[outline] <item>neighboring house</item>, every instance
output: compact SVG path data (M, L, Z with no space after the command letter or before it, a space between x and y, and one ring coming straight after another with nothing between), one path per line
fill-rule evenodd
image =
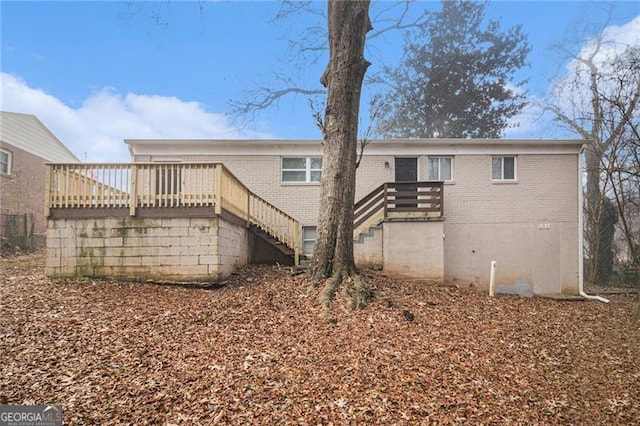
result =
M382 267L393 274L471 284L480 287L488 286L491 261L497 261L496 281L505 292L545 294L577 294L581 280L582 250L581 164L580 154L584 140L479 140L429 139L425 140L392 140L374 141L367 145L357 175L356 201L376 190L386 192L385 182L442 181L444 185L420 187L432 201L416 200L415 196L398 195L389 205L405 212L427 205L434 207L430 213L387 215L364 223L356 233L355 253L359 265ZM197 162L221 162L252 192L299 221L302 227L299 238L304 254L312 253L319 202L319 183L322 166L320 141L290 140L127 140L133 163L175 164ZM156 175L156 185L162 181L175 187L174 195L180 193L180 176L170 168L162 175ZM405 194L415 191L418 186L406 186L395 190Z
M49 162L64 163L78 163L79 161L63 143L33 115L1 111L0 116L0 212L4 217L8 215L33 215L33 231L37 234L46 234L47 224L44 214L45 180L45 164ZM3 232L7 230L3 221Z

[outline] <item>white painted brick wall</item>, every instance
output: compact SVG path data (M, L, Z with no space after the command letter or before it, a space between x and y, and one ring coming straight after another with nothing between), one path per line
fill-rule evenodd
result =
M444 191L445 203L444 207L446 222L450 224L459 223L465 224L482 223L528 223L540 221L559 222L577 222L577 155L520 155L517 159L517 183L495 183L491 181L491 155L472 155L454 157L454 184L445 185Z
M454 183L445 185L445 215L448 223L516 223L542 220L555 221L577 221L577 156L573 154L519 155L517 161L517 184L500 184L491 182L491 155L454 155ZM304 225L315 225L319 203L319 184L282 184L280 174L280 156L247 156L186 157L184 161L218 161L225 164L249 189L297 219ZM371 156L365 155L357 172L356 200L360 199L381 184L394 181L394 156ZM427 156L418 156L418 180L427 180Z

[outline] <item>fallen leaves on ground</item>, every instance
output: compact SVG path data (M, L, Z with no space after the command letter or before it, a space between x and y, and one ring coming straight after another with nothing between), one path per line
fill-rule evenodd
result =
M377 295L372 305L361 311L347 313L338 305L328 312L317 306L317 292L308 290L303 275L291 276L285 268L253 265L240 270L222 288L208 289L103 280L52 280L44 277L42 253L2 260L0 275L0 404L63 404L65 424L432 424L455 423L490 424L540 423L549 424L632 424L640 418L639 320L634 314L634 295L613 295L610 305L594 301L566 302L504 295L494 298L473 291L391 279L377 273L368 278Z

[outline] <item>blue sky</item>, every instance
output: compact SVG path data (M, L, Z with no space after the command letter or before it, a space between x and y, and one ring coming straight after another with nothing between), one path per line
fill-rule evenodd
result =
M79 158L91 161L129 161L122 139L130 138L319 138L306 98L302 96L284 98L277 106L258 113L249 121L236 120L229 101L246 99L251 90L273 85L274 73L294 76L304 87L321 88L318 81L326 62L325 56L303 66L292 58L286 39L298 39L303 30L312 25L326 25L322 17L311 14L273 21L281 3L272 1L194 2L174 1L139 3L106 1L96 2L62 2L0 1L2 90L0 100L2 110L36 114ZM562 58L549 49L551 44L565 40L571 26L585 18L599 19L601 3L536 1L493 1L488 8L489 16L500 20L503 28L521 23L533 47L529 59L533 65L519 74L520 78L529 78L528 89L533 98L542 98L547 92L549 79L566 71ZM366 55L373 63L370 73L380 69L381 64L393 65L401 58L403 37L398 33L387 33L384 37L370 42ZM536 124L536 118L522 116L522 127L507 134L512 137L558 137L557 130ZM624 26L640 15L640 2L618 2L610 24ZM440 2L424 1L413 5L413 14L425 9L439 9ZM373 2L371 16L394 5L390 2ZM364 90L363 105L367 103L373 89ZM573 45L576 52L583 46Z

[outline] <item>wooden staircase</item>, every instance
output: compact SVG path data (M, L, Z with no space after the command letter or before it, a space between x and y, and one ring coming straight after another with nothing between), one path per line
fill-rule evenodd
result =
M381 185L372 191L356 203L354 207L354 240L358 240L360 235L367 231L370 227L377 226L386 219L399 219L444 217L443 204L443 182L389 182Z
M255 194L251 193L249 195L248 221L249 229L253 234L281 252L284 255L292 258L295 266L298 266L300 259L300 223L295 219L265 200Z
M354 227L353 240L362 243L370 228L378 226L385 220L398 220L443 217L443 182L391 182L382 184L360 200L354 206ZM256 236L284 255L293 260L295 266L300 266L300 224L294 219L256 195L251 193L249 212L249 229Z
M290 247L285 243L279 240L261 228L254 224L250 224L248 228L252 234L264 241L284 255L291 258L291 260L295 261L296 250Z

